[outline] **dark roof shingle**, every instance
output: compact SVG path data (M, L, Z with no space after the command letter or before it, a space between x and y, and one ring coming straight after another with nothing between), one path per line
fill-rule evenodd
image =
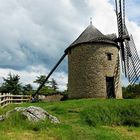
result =
M91 42L99 42L110 43L115 45L118 46L116 42L115 41L116 37L117 38L115 34L105 35L101 33L98 29L91 24L81 33L81 35L65 50L69 50L68 49L75 46L79 44Z

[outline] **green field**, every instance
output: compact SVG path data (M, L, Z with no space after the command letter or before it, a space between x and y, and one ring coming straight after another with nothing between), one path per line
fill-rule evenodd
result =
M91 99L83 99L81 100L71 100L60 102L44 103L46 102L35 103L13 104L6 107L0 110L0 114L4 114L5 112L14 108L18 106L39 106L43 108L53 115L59 118L62 124L51 124L48 120L35 123L29 122L25 119L18 113L13 115L8 119L0 123L0 140L140 140L140 99L123 100L119 100Z

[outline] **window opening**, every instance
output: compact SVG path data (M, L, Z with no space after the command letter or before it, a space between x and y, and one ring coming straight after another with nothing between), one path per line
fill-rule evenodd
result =
M112 60L112 54L111 53L107 53L107 60Z

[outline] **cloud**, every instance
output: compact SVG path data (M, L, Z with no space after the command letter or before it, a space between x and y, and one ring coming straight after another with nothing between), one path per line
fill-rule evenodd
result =
M126 3L126 14L129 18L131 20L135 22L137 22L138 25L140 25L140 14L138 9L140 9L140 5L139 0L127 0Z
M41 63L45 66L50 66L58 59L65 49L64 43L66 39L59 34L61 33L65 33L61 30L63 29L63 25L58 27L56 22L54 21L55 17L51 21L49 17L50 11L42 11L46 9L41 10L43 4L41 5L34 5L30 3L27 2L27 8L23 1L17 1L13 0L13 3L8 0L4 2L2 2L5 7L4 9L8 9L8 13L4 11L3 9L1 14L0 33L0 45L1 43L0 52L1 50L2 54L0 57L0 66L3 67L10 67L14 69L24 69L29 65L37 65ZM41 16L35 14L39 12L39 11L34 11L36 10L35 6L40 6L40 13ZM48 15L44 15L43 13L49 13ZM36 16L40 18L38 20L37 22ZM48 19L44 21L40 19ZM5 62L3 64L3 60L4 58ZM55 23L54 25L51 23ZM64 41L62 41L62 37L63 39ZM47 5L47 2L46 4L43 5ZM40 2L39 0L38 3ZM33 9L31 8L34 7Z
M37 67L30 67L29 70L24 71L26 70L19 71L11 69L6 69L0 68L0 80L1 84L3 82L3 78L7 78L7 77L9 73L14 74L16 74L20 76L20 81L22 85L31 84L34 88L38 88L38 85L37 84L33 82L38 77L36 76L45 75L49 73L49 70L44 68L45 67L39 66ZM62 91L66 90L67 84L67 73L63 72L55 72L49 80L51 80L51 78L54 78L56 81L58 85L59 90Z
M58 0L27 0L29 1L21 0L0 0L0 20L1 18L0 27L0 53L1 51L0 60L0 74L6 74L10 71L17 73L24 77L22 81L25 83L32 81L36 75L38 75L43 71L44 74L51 70L61 56L64 52L64 51L79 35L89 24L90 17L94 18L93 19L93 25L99 29L104 34L117 33L117 25L116 16L114 11L115 7L113 1L114 0ZM133 34L138 51L140 54L140 43L139 38L140 34L139 17L140 15L138 11L140 5L137 0L128 0L126 4L126 10L127 22L128 30ZM65 59L58 69L54 75L59 78L62 73L65 84L59 80L63 87L66 86L67 80L67 59Z

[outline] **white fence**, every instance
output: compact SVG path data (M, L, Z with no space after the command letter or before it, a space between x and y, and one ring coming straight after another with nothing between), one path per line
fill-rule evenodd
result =
M0 92L0 107L3 107L11 103L20 103L30 101L31 97L32 96L26 95L13 95L9 93L5 93L1 94Z

